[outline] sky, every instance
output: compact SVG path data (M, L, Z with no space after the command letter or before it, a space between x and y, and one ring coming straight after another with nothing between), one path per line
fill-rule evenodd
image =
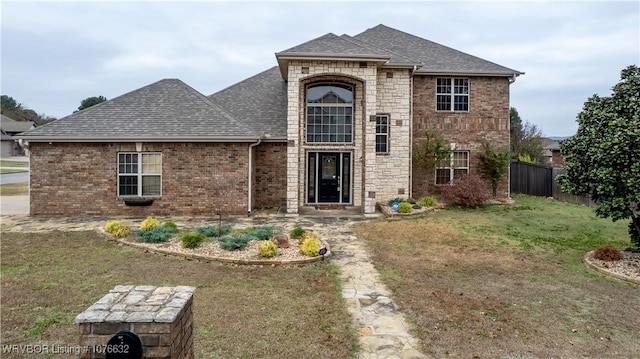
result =
M240 2L200 1L194 2L138 1L81 2L55 1L34 2L4 0L0 3L1 23L1 92L40 114L61 118L75 111L83 99L94 96L116 97L165 78L178 78L207 96L278 64L274 54L328 33L355 35L379 24L386 25L524 73L510 86L511 106L517 109L522 120L537 125L545 136L570 136L577 131L576 117L586 100L594 94L609 96L612 88L620 79L620 71L630 65L640 65L640 1L499 1L418 1L404 2L388 1Z

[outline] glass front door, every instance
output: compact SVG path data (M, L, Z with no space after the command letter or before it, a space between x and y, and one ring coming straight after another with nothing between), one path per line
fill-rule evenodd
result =
M344 152L309 152L307 164L307 202L311 204L324 203L346 204L350 203L351 183L351 154Z

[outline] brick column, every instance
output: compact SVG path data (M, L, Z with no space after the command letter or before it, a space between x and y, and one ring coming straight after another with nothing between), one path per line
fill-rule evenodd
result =
M133 333L139 337L143 346L143 358L172 359L182 358L189 359L194 358L192 331L193 326L192 315L192 305L195 288L186 286L170 287L119 285L82 313L76 317L75 322L79 324L80 336L81 358L92 359L105 358L106 346L110 339L120 331L127 331Z

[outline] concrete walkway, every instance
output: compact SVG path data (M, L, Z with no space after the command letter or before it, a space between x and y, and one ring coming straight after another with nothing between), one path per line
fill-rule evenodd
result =
M418 341L408 333L408 325L404 316L390 298L390 293L380 280L379 275L365 249L363 244L353 233L350 228L353 223L367 219L359 215L355 216L347 214L343 211L322 211L322 215L287 218L279 216L270 216L258 218L234 218L232 222L249 225L270 224L282 227L292 228L298 226L311 230L328 243L332 254L331 260L340 267L340 278L342 282L343 295L357 328L362 348L360 359L409 359L428 358L418 351ZM23 215L4 216L4 210L1 222L4 231L39 232L57 230L85 230L102 228L108 218L34 218ZM198 219L190 218L174 218L180 228L196 226Z

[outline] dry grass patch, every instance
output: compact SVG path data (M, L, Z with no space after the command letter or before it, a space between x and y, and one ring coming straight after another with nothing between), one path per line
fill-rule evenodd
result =
M28 182L23 182L19 183L15 183L7 184L0 185L0 196L11 196L28 195L29 188L28 187ZM8 198L4 200L9 200Z
M1 251L2 314L1 318L2 344L21 344L78 345L78 327L71 322L76 316L118 284L145 284L161 286L189 285L197 288L194 298L194 334L195 356L199 358L352 358L357 354L357 339L342 298L334 266L328 261L302 267L271 267L233 266L188 261L141 252L106 240L93 232L53 232L38 234L2 233ZM3 358L12 357L4 353Z
M384 221L361 224L354 227L359 238L365 240L383 279L393 292L394 299L413 324L413 332L420 340L424 352L438 358L545 358L556 357L625 358L640 357L640 318L635 314L640 306L639 287L593 274L580 261L585 252L605 244L621 247L629 245L625 224L595 218L589 208L523 196L516 198L517 206L467 210L440 211L423 218L398 221Z

